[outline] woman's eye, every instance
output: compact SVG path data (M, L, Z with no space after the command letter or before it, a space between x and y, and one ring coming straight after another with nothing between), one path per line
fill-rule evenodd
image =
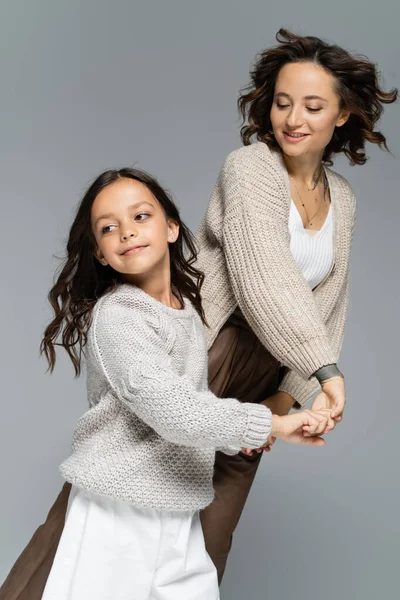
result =
M108 226L104 226L101 231L102 233L103 234L111 232L115 226L116 225L106 225Z
M276 107L277 106L280 109L288 108L290 106L287 104L285 105L277 103Z
M322 110L323 109L319 108L307 107L307 110L311 112L318 112Z

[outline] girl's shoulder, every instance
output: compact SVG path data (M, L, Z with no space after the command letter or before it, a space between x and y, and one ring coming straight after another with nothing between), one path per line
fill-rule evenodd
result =
M119 284L99 299L95 306L92 325L96 327L128 327L133 328L143 333L147 329L151 329L161 333L173 328L175 319L193 319L197 313L189 300L185 300L184 308L180 310L168 307L137 287L131 284Z

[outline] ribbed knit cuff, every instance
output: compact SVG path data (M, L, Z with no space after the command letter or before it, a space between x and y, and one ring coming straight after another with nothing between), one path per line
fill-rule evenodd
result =
M259 448L265 444L272 430L272 413L266 406L257 404L246 403L245 405L247 410L247 430L244 435L241 445L244 448Z
M302 407L313 397L316 392L320 391L320 386L315 378L308 380L300 380L300 376L294 377L287 376L282 381L278 389L287 393L293 397Z
M293 348L287 356L285 363L290 367L301 374L305 379L309 379L313 374L317 370L323 366L336 363L337 357L332 348L329 338L326 336L312 339Z

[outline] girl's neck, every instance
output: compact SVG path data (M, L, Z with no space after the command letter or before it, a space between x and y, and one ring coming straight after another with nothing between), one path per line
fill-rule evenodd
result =
M124 282L133 284L134 285L156 300L168 307L178 309L182 308L180 302L173 293L171 287L171 279L169 274L165 273L156 277L136 276L132 276L126 275L124 278Z
M283 154L283 159L289 175L304 184L308 189L312 189L321 171L322 165L322 153L318 154L308 155L297 157L291 157Z

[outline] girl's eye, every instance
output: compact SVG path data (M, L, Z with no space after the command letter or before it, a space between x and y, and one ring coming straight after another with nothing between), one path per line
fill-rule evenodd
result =
M104 226L101 231L102 234L108 233L112 231L112 227L113 228L116 226L114 225L106 225L108 226Z
M290 106L287 104L285 105L277 103L276 106L280 109L288 108Z
M140 213L134 218L140 221L146 220L146 219L151 216L147 213Z
M318 112L322 110L321 108L317 108L307 107L307 110L311 112Z

